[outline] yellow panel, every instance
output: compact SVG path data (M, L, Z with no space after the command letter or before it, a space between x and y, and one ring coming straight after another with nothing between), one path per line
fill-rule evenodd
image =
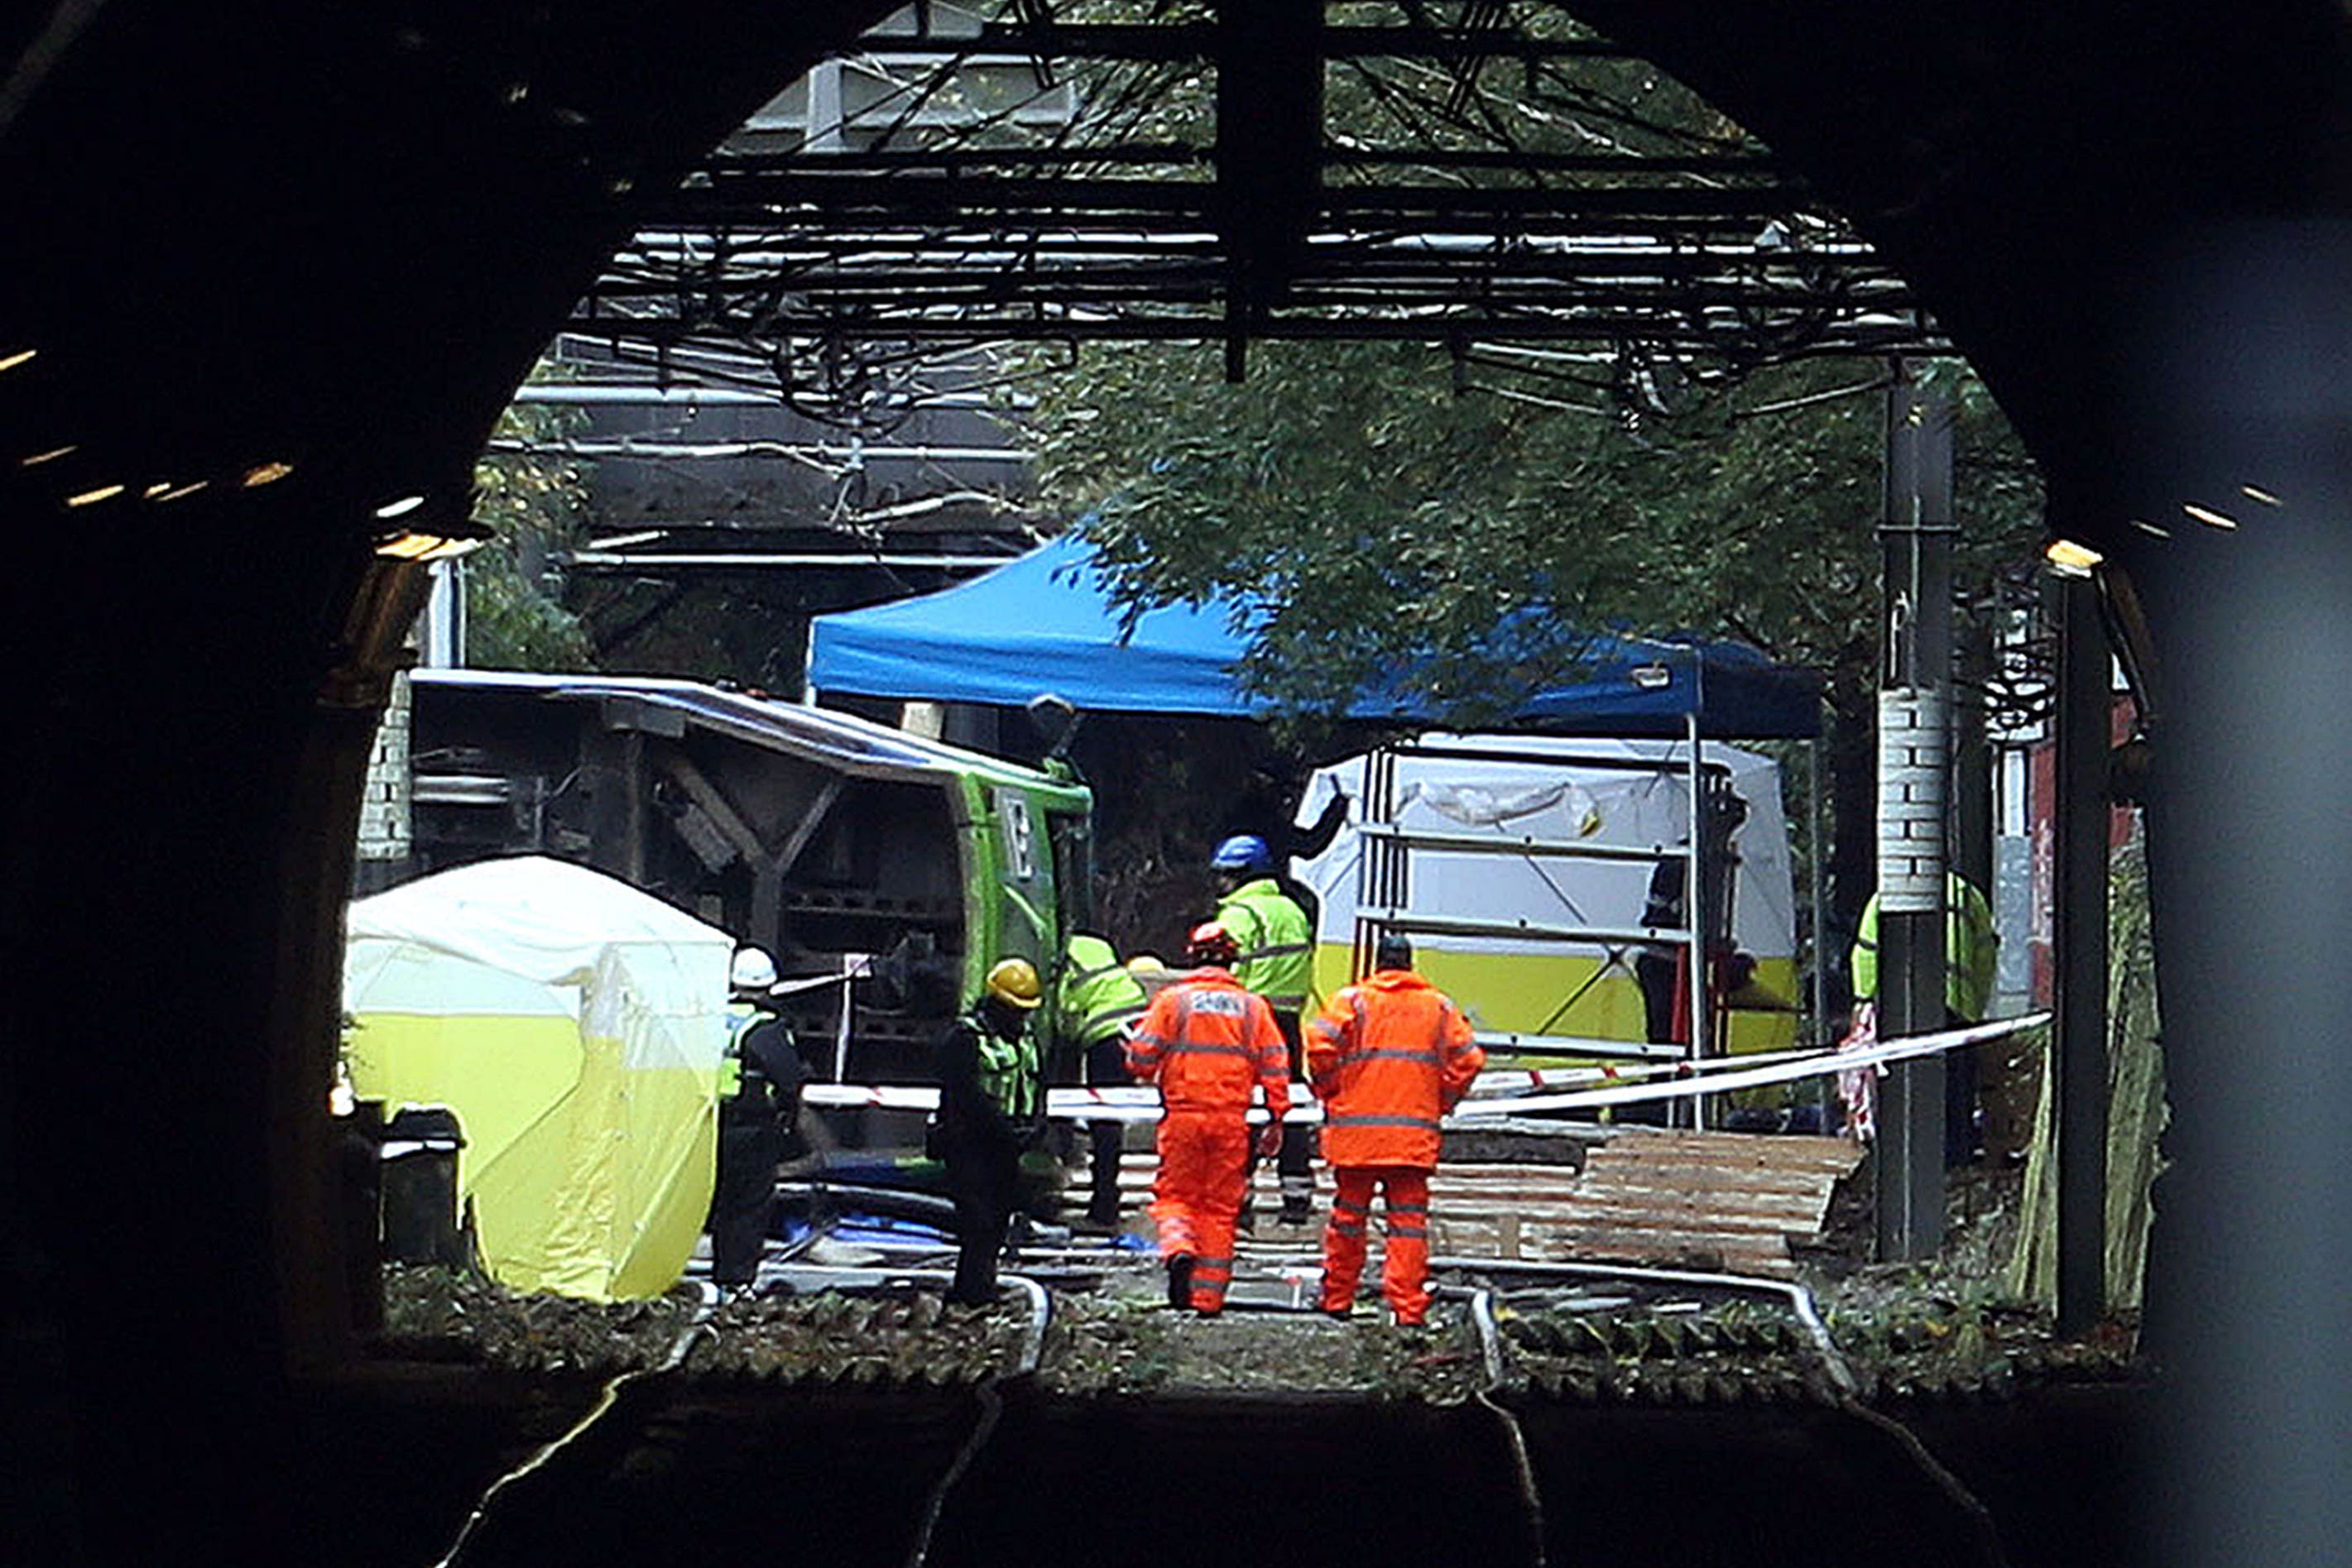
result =
M614 1255L619 1260L609 1291L617 1299L660 1295L679 1279L707 1219L715 1180L717 1124L709 1075L689 1068L636 1070L626 1074L626 1128L635 1156L627 1201L628 1235L615 1238Z
M349 1046L354 1088L371 1098L449 1104L467 1136L459 1163L460 1200L471 1206L486 1267L509 1288L601 1300L660 1294L677 1281L704 1225L715 1177L716 1124L711 1073L690 1067L625 1069L619 1040L581 1038L572 1021L559 1018L373 1015L361 1019Z
M509 1197L518 1222L507 1234L501 1280L520 1287L600 1300L608 1298L614 1260L610 1243L621 1208L621 1174L624 1169L621 1046L615 1038L586 1037L579 1082L557 1110L484 1178L484 1199Z
M576 1023L560 1017L370 1014L360 1016L348 1039L347 1052L355 1092L384 1101L390 1112L404 1103L447 1104L457 1111L467 1143L459 1162L460 1197L471 1190L473 1173L500 1155L579 1081L583 1054Z
M1590 954L1480 953L1423 946L1417 953L1416 968L1461 1004L1479 1029L1636 1041L1646 1034L1646 1019L1639 987L1627 968L1614 965L1602 974L1602 960ZM1794 1041L1796 1015L1740 1011L1731 1015L1730 1048L1734 1053L1786 1048ZM1324 943L1317 950L1318 992L1327 997L1347 982L1352 952L1343 944ZM1792 959L1759 960L1756 981L1776 996L1795 996ZM1496 1065L1541 1065L1560 1058L1496 1058Z

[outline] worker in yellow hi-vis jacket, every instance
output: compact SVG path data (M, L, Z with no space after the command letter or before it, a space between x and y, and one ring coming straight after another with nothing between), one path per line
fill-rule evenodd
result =
M1999 943L1990 908L1983 894L1958 873L1948 872L1945 900L1946 1008L1948 1024L1982 1022L1990 1009ZM1976 1108L1977 1072L1973 1049L1947 1052L1945 1155L1948 1167L1969 1164L1977 1153ZM1878 986L1879 897L1874 892L1863 911L1851 956L1853 995L1857 1003L1876 999Z

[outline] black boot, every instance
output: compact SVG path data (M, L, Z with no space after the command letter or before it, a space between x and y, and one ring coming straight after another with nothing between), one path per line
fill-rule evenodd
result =
M1166 1262L1169 1304L1175 1309L1182 1310L1191 1306L1191 1281L1194 1260L1192 1254L1180 1253L1171 1256Z

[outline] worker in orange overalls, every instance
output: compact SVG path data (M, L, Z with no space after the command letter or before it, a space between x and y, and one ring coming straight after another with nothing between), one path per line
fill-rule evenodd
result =
M1427 1312L1428 1179L1441 1151L1441 1118L1467 1092L1485 1059L1459 1007L1412 970L1411 944L1402 934L1389 933L1377 944L1374 973L1337 993L1306 1030L1305 1051L1311 1087L1324 1104L1323 1154L1333 1168L1335 1194L1324 1237L1321 1309L1333 1316L1349 1316L1365 1262L1367 1229L1375 1186L1384 1190L1387 1221L1383 1291L1398 1325L1421 1325Z
M1151 1209L1167 1272L1170 1305L1212 1315L1221 1311L1232 1274L1236 1216L1244 1193L1252 1134L1245 1119L1255 1088L1261 1090L1273 1115L1258 1138L1263 1154L1278 1149L1289 1084L1286 1044L1265 999L1245 989L1229 969L1239 955L1238 943L1223 925L1210 922L1192 930L1183 957L1195 972L1157 995L1127 1047L1128 1068L1139 1081L1158 1083L1164 1108L1157 1140L1159 1165Z

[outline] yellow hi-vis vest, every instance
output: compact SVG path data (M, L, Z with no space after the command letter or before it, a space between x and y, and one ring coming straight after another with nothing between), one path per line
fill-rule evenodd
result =
M1964 1022L1982 1022L1988 1010L1994 981L1998 940L1989 903L1974 885L1955 873L1948 873L1946 890L1946 1001L1948 1012ZM1874 892L1864 909L1851 956L1853 986L1856 1000L1876 998L1878 987L1879 898Z
M726 1018L728 1036L718 1075L717 1097L723 1101L736 1096L740 1091L743 1064L742 1045L744 1039L757 1024L775 1019L776 1013L747 1002L736 1001L728 1005Z
M1117 1034L1125 1024L1142 1016L1150 999L1143 984L1119 963L1110 944L1101 937L1083 934L1071 936L1065 952L1065 965L1056 988L1056 1022L1060 1040L1083 1047Z
M1261 877L1238 887L1220 900L1215 917L1234 937L1241 951L1232 971L1244 987L1264 997L1276 1011L1296 1015L1304 1011L1312 988L1313 936L1303 911L1270 877Z

